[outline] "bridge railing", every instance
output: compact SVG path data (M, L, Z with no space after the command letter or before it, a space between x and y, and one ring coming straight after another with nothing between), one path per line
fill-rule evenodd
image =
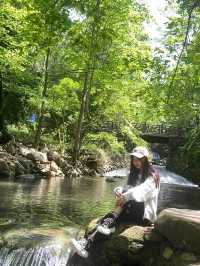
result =
M157 125L141 124L136 124L137 123L133 124L134 129L135 128L143 134L149 134L166 135L173 135L180 136L185 134L188 130L192 128L191 126L183 127L178 127L174 125L161 124Z
M153 125L145 123L132 123L132 128L137 130L142 134L149 134L160 135L173 136L171 135L178 136L182 136L190 129L194 127L188 126L182 126L182 127L175 125L170 125L163 123L164 124ZM95 127L93 128L97 131L116 132L120 131L120 129L122 126L122 124L121 123L117 123L119 124L109 121L105 121L107 122L102 122L102 124Z

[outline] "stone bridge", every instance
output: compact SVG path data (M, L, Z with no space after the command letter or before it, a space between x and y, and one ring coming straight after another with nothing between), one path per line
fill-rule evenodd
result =
M137 123L133 123L132 126L133 130L137 131L139 136L148 142L153 143L161 143L168 144L172 142L176 142L180 143L184 139L186 134L189 130L193 128L193 126L189 126L182 125L184 126L171 125L164 123L155 125L151 125L146 123L141 124ZM105 122L100 126L94 129L97 133L102 131L109 132L115 132L120 134L120 126L122 125L116 125L115 123L109 122Z
M145 124L135 124L134 127L135 128L138 130L139 134L142 138L148 142L153 143L163 143L167 144L172 141L172 142L181 141L185 138L186 133L191 129L191 126L183 127L185 126L179 127L175 126L177 125L170 125L166 124L162 123L164 124L153 125Z

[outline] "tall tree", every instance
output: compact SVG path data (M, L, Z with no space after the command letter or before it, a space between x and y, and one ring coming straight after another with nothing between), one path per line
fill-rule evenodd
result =
M42 75L41 84L40 95L41 101L38 113L37 126L35 137L35 146L37 147L40 139L42 122L44 117L45 109L45 103L49 87L49 76L48 74L52 55L63 33L67 31L70 26L70 20L68 16L68 9L71 1L66 1L62 0L56 1L51 0L45 1L36 1L28 1L26 4L28 10L28 14L26 18L28 23L27 30L29 34L29 38L34 42L37 50L37 57L42 59L43 57L44 60L40 70Z

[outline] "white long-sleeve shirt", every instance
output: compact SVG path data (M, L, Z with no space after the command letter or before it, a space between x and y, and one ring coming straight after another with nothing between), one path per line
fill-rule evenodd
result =
M160 184L157 188L154 179L152 176L150 176L142 183L141 184L129 189L127 192L123 193L123 195L125 199L125 201L134 200L138 202L144 202L144 214L143 218L146 219L150 220L152 223L156 220L157 216L157 209L158 197L160 188Z

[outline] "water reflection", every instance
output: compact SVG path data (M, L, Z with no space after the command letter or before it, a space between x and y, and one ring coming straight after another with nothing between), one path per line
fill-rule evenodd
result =
M24 182L0 181L0 214L5 218L15 220L16 224L30 226L61 225L59 226L68 225L71 223L82 224L86 224L90 219L103 213L111 208L114 199L112 191L116 184L107 184L104 178L94 178L72 179L74 180L56 178L52 178L48 180L43 179L35 181L29 180ZM122 179L117 183L123 183Z
M114 201L113 188L118 185L126 183L126 178L116 178L117 182L111 183L106 183L105 178L97 177L87 177L79 179L55 178L36 180L0 181L0 215L5 219L11 219L16 226L24 226L28 227L43 226L52 226L81 225L86 225L92 218L99 216L112 209ZM159 211L167 207L189 208L194 209L200 209L200 192L199 188L188 186L177 185L178 182L183 183L183 179L178 180L177 175L170 174L170 172L164 172L168 177L162 185L159 200ZM173 184L169 183L170 178L176 178L176 183ZM161 174L163 175L163 168Z

